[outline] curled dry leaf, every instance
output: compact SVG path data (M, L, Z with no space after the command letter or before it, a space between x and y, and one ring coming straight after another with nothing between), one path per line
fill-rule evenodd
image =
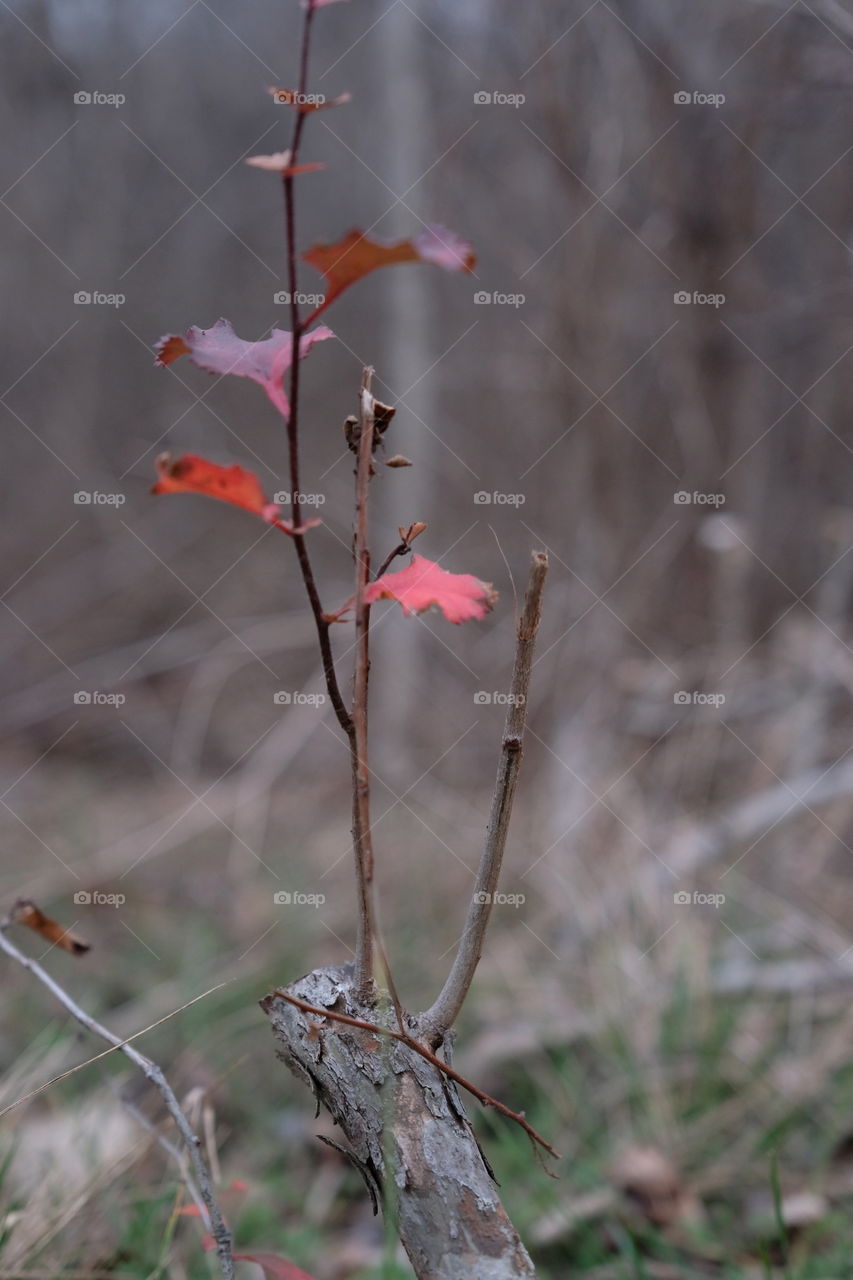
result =
M385 404L373 397L372 405L374 418L374 430L381 435L386 431L390 424L396 413L396 407Z
M402 527L398 527L398 531L401 538L401 541L409 545L419 536L428 529L428 525L424 522L413 522L406 528Z
M33 901L28 899L19 899L14 904L9 914L8 922L23 925L31 929L46 941L75 955L82 955L90 950L90 944L43 913Z
M456 624L485 617L497 601L497 594L492 586L469 574L454 574L423 557L414 555L411 565L397 573L386 573L366 587L364 599L370 604L384 598L396 600L401 606L405 615L420 613L436 605L449 621ZM353 606L350 600L336 616L338 617Z
M426 262L450 271L473 272L476 260L471 246L456 234L440 226L427 227L418 237L387 244L371 239L359 229L352 230L338 242L330 245L316 245L303 254L303 258L325 278L327 288L324 301L311 316L309 323L316 318L349 286L376 269L397 263Z
M258 155L249 157L245 160L245 164L267 171L275 172L285 176L291 177L304 173L322 170L326 168L325 163L315 162L299 164L295 166L291 166L291 152L289 150L266 155Z
M156 460L158 479L151 492L155 494L188 493L219 499L246 510L291 535L294 531L292 523L280 519L279 507L267 499L255 474L237 465L220 465L197 455L187 454L173 460L169 453L163 453ZM322 522L317 519L310 519L299 526L301 532Z
M411 460L400 454L397 454L386 460L385 465L392 468L396 468L409 467L413 465Z
M255 342L239 339L228 320L221 318L211 328L204 330L192 325L183 335L166 334L156 345L156 364L167 366L185 354L199 367L210 373L220 375L229 374L251 378L263 387L269 398L285 419L289 419L290 408L282 381L292 362L293 337L292 333L274 328L268 338ZM299 347L300 358L304 358L316 342L334 337L333 332L324 325L301 336Z

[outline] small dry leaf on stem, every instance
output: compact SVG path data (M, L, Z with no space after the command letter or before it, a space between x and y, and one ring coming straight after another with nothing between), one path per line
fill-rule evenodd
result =
M31 899L18 899L13 905L6 919L0 927L13 924L20 924L29 928L52 945L57 946L74 955L83 955L91 949L90 944L73 932L48 917Z

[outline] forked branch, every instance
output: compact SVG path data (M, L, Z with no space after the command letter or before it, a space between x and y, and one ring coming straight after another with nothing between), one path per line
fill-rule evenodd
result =
M462 936L449 975L439 996L422 1018L431 1044L436 1047L456 1021L471 985L481 956L503 859L522 754L522 745L535 640L541 617L541 602L549 560L544 552L537 551L533 553L522 614L518 624L516 654L501 750L486 839Z
M305 1012L326 1019L393 1039L403 1043L476 1098L484 1105L492 1108L521 1127L533 1143L539 1146L556 1159L560 1155L550 1143L529 1124L523 1113L514 1111L467 1079L412 1035L406 1031L399 1002L395 999L395 1007L398 1020L398 1030L348 1016L332 1010L319 1008L299 999L279 987L273 994Z

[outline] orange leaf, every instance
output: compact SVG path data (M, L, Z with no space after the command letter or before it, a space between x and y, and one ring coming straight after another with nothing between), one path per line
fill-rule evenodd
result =
M187 454L173 460L169 453L163 453L155 460L159 479L150 492L155 494L178 493L191 493L216 498L246 510L291 536L295 531L292 522L280 519L279 506L267 499L255 474L235 464L225 466L211 462L197 455ZM298 528L299 533L323 523L319 519L314 518L302 521Z
M471 246L454 233L440 226L428 227L414 239L404 240L389 245L371 239L360 230L354 229L335 244L314 246L303 254L303 258L325 277L327 288L325 301L312 315L307 323L311 323L349 286L374 270L391 264L421 261L431 263L450 271L473 272L476 260Z
M414 555L411 565L397 573L387 573L368 586L365 593L367 604L383 598L395 599L407 615L419 613L436 604L451 623L459 623L485 617L497 600L497 594L492 586L469 574L455 574L444 570L437 564L419 555Z
M224 466L211 462L197 455L187 454L175 460L167 452L157 457L156 464L159 477L151 492L157 494L184 492L195 493L229 502L265 519L275 524L278 514L278 507L268 502L255 475L237 465Z

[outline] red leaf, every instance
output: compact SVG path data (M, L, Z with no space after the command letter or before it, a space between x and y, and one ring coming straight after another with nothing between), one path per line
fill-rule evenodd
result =
M451 623L459 623L485 617L497 600L497 595L492 586L469 574L455 574L444 570L437 564L419 555L414 555L411 565L398 572L385 574L367 587L364 597L369 604L383 598L395 599L407 615L421 612L436 604Z
M311 315L308 324L315 319L349 286L374 270L387 265L417 261L428 262L448 270L470 272L474 269L476 258L470 245L455 234L439 226L426 228L418 237L388 245L371 239L360 230L354 229L335 244L314 246L303 254L303 258L325 277L327 288L325 302Z
M317 1280L303 1270L277 1255L266 1253L238 1254L236 1252L233 1256L235 1260L243 1260L253 1262L261 1268L267 1280Z
M262 386L273 403L285 418L289 419L289 404L283 388L283 379L292 362L292 334L274 328L269 338L254 342L238 338L228 320L220 319L207 331L192 325L184 335L165 335L156 345L156 363L167 366L186 353L197 366L213 374L232 374L250 378ZM304 358L315 343L335 336L325 325L301 336L299 347L300 358Z

